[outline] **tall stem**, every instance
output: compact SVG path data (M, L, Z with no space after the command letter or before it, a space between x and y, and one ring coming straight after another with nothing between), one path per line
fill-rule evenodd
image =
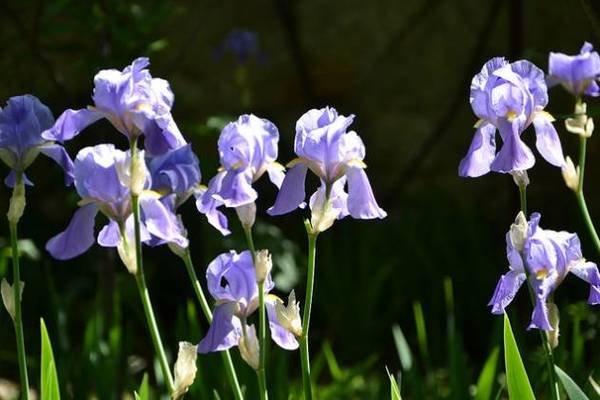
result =
M143 266L142 246L141 241L140 216L139 196L132 193L131 197L134 220L135 243L136 259L136 271L135 276L138 289L143 306L155 351L157 354L161 368L169 393L172 394L175 390L173 380L171 373L154 314L148 290L146 284ZM131 144L132 179L135 168L135 163L139 162L136 142L135 138Z
M258 333L259 347L259 364L257 372L260 400L268 400L268 392L266 378L266 323L265 306L264 285L264 281L257 281L258 285L259 305L258 309L259 313ZM253 261L256 268L256 249L254 243L251 226L244 225L243 227L248 247L252 254Z
M586 226L598 252L600 252L600 239L592 221L583 192L584 178L586 155L586 150L587 138L580 135L579 156L579 182L576 194L577 201Z
M556 378L554 366L555 366L552 348L549 343L547 335L545 331L539 330L540 337L544 351L549 378L551 394L551 398L554 400L560 400L560 394L558 384ZM520 206L521 210L525 215L527 212L527 202L526 185L519 185L520 199ZM530 297L533 307L535 307L536 303L535 293L529 282L529 275L526 268L525 270L527 275L527 285Z
M307 229L308 245L307 278L305 301L302 324L302 333L300 339L301 362L304 393L305 400L312 400L312 386L310 368L310 363L308 337L314 285L315 262L316 252L316 242L318 234L313 232L309 222L305 221L306 231Z
M21 387L21 397L25 400L29 400L29 387L26 362L26 358L22 320L21 305L21 291L20 270L19 259L20 255L17 238L17 222L9 222L10 230L10 236L12 252L13 276L14 282L13 286L14 298L14 310L15 314L13 319L16 339ZM19 180L16 185L22 184Z
M212 323L212 313L197 276L192 261L189 246L185 251L183 258L190 280L203 312L209 323ZM221 354L229 382L236 400L243 400L243 395L229 350L225 350L221 352Z

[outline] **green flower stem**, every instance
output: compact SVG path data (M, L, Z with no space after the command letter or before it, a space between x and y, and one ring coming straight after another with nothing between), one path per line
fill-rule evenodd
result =
M549 378L551 394L552 400L560 400L560 394L558 384L555 373L555 365L552 348L549 343L546 331L538 330L539 332L542 345L544 351ZM521 211L526 215L527 209L527 202L526 185L519 185ZM536 301L535 294L529 282L529 275L525 267L527 278L527 285L530 297L533 307L535 307Z
M265 306L264 285L264 281L258 281L259 307L258 306L259 315L258 333L259 347L259 366L257 372L260 400L268 400L268 392L266 378L266 323ZM251 226L243 226L244 231L248 247L252 254L253 262L256 263L256 249L254 243Z
M584 180L584 175L586 156L586 150L587 138L580 135L579 156L579 182L577 190L575 193L578 204L585 223L591 237L598 252L600 252L600 239L594 225L590 215L588 209L583 190Z
M131 194L134 222L136 261L136 269L135 278L147 321L155 351L157 354L161 368L170 395L175 391L173 379L171 373L154 314L144 274L140 224L140 215L139 196ZM138 156L136 143L137 139L131 141L131 154L132 172Z
M190 279L195 293L197 297L203 312L209 323L212 323L212 313L197 276L192 261L189 246L185 251L183 258ZM229 350L220 352L221 354L229 382L236 400L243 400L243 394L238 380L236 371Z
M21 398L25 400L29 400L29 388L23 330L21 306L21 290L20 269L19 260L20 256L18 244L17 225L17 221L9 221L10 235L12 254L13 274L14 312L15 314L13 320L16 338L21 388ZM23 185L21 174L17 174L17 181L15 184L15 188L20 185Z
M316 244L318 233L314 233L309 221L306 219L305 224L308 240L307 282L302 324L302 333L300 339L301 362L304 393L305 400L312 400L312 388L310 368L310 363L308 339L314 284L315 263L316 251Z

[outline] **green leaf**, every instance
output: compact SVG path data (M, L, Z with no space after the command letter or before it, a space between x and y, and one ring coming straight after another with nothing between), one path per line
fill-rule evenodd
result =
M474 400L489 400L491 397L495 379L496 373L497 364L499 353L499 348L497 347L492 350L492 351L488 357L480 374L477 383L477 389L476 394Z
M135 396L136 400L150 400L150 395L148 379L148 374L144 373L142 381L140 385L139 390L138 392L135 392Z
M43 319L40 320L41 328L41 398L45 400L60 400L60 395L57 374L52 348L45 324Z
M390 399L393 400L402 400L399 387L398 386L397 382L393 375L386 369L390 382Z
M559 367L555 365L554 367L556 373L568 396L570 400L589 400L589 399L580 387L575 383L571 377Z
M409 371L412 367L412 354L410 348L402 331L398 324L394 324L392 327L392 331L396 347L401 364L404 371Z
M509 399L527 400L531 399L536 400L522 360L513 334L508 316L504 313L504 344L505 360L506 376L508 389Z

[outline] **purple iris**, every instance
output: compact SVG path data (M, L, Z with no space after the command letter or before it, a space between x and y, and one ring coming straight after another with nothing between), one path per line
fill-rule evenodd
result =
M236 208L253 204L258 196L257 192L253 189L252 184L266 172L269 176L271 182L279 188L284 178L283 167L276 162L278 151L279 132L275 125L269 121L253 115L242 115L237 120L226 125L221 132L218 142L218 148L222 170L214 177L210 181L207 188L198 192L196 205L199 211L207 216L208 221L224 235L230 234L227 218L218 208L223 205L229 208Z
M162 154L171 149L175 149L185 145L185 141L173 119L171 114L174 98L168 82L165 80L152 77L146 68L150 61L146 58L138 58L129 66L122 71L114 69L102 70L94 78L93 100L95 105L86 109L74 110L68 109L59 117L53 127L42 134L45 139L62 141L71 139L80 133L83 129L100 119L105 118L110 121L113 126L130 140L143 134L145 138L144 146L148 153L153 155Z
M50 110L37 98L28 94L10 98L5 108L0 110L0 159L8 165L11 171L4 181L7 186L14 187L17 173L22 174L25 184L32 185L23 172L35 159L39 153L45 154L59 164L65 170L65 184L70 185L73 181L73 163L63 147L42 137L42 132L53 125L54 119Z
M319 110L313 109L304 114L296 123L295 152L298 157L288 164L289 167L274 205L267 211L271 215L279 215L291 212L302 205L305 199L305 181L308 168L321 179L321 186L310 199L310 206L314 213L315 209L323 210L328 201L331 209L337 212L336 218L340 219L348 215L358 219L386 218L386 212L378 206L365 170L366 166L363 161L365 154L365 146L356 132L347 130L353 121L354 115L348 117L338 114L334 108L327 107ZM347 183L348 193L343 189Z
M100 210L110 221L100 231L97 238L98 244L104 247L117 247L124 236L133 242L133 219L130 190L126 178L130 168L130 153L116 149L112 144L103 144L92 147L86 147L79 152L74 163L75 188L82 199L79 203L80 207L75 213L66 229L48 241L46 248L56 259L71 259L83 253L94 243L95 217ZM182 235L176 216L161 202L159 193L144 190L140 196L141 222L141 238L144 243L150 242L154 238L167 242L172 242L187 248L187 239ZM150 178L147 176L146 187L151 187Z
M521 134L533 123L536 134L536 146L540 154L551 164L560 167L565 163L562 148L558 135L552 123L554 119L551 115L543 111L548 102L547 88L542 71L530 62L523 60L509 64L504 58L493 58L485 64L480 73L473 78L471 85L470 101L473 111L480 119L476 125L477 130L466 156L459 164L459 175L466 177L478 177L492 171L504 173L526 170L534 166L535 160L532 150L521 140ZM499 130L503 145L496 154L496 130Z
M582 256L580 241L577 235L563 231L559 232L543 229L539 226L540 214L534 212L524 228L525 234L520 245L510 232L506 234L507 250L507 257L509 261L510 271L501 277L489 304L492 308L492 314L503 314L505 309L512 301L522 284L528 279L534 291L536 302L529 327L548 331L553 329L549 319L548 304L548 298L570 272L590 284L590 291L588 303L593 305L600 304L600 276L597 266L592 262L587 262ZM517 249L522 246L522 253Z
M600 95L600 88L596 80L600 77L600 55L595 51L590 43L584 42L579 55L570 56L562 53L555 53L551 52L549 56L549 83L554 84L559 83L572 94L576 96L586 95L595 97Z
M212 323L206 335L198 345L198 352L205 353L225 350L237 345L243 334L244 325L247 318L258 308L258 286L256 282L256 274L250 251L244 251L238 254L234 251L222 254L215 258L209 265L206 273L208 289L217 304L214 310ZM272 295L267 295L265 301L271 336L276 343L284 349L291 350L298 348L298 343L294 335L282 326L276 316L275 305L280 300ZM275 287L269 273L264 283L264 292L267 294Z

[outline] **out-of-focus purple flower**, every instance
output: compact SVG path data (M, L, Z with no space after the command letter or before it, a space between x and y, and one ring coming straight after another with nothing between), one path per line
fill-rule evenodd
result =
M502 276L489 303L494 314L503 314L505 309L512 301L522 284L528 279L534 291L536 302L529 327L549 331L553 329L549 316L548 305L548 297L571 272L590 285L590 293L588 299L588 303L593 305L600 304L600 275L595 263L586 261L582 255L580 242L577 235L563 231L546 230L539 227L540 214L533 213L529 221L525 222L525 218L521 213L506 236L507 248L507 256L511 270ZM522 229L524 235L520 239L512 233L516 229ZM522 228L514 228L521 223Z
M59 117L54 125L42 134L45 139L62 141L71 139L80 133L83 129L100 119L105 118L110 121L113 126L130 140L141 135L145 137L144 146L148 153L154 155L162 154L171 149L182 147L186 143L171 115L171 110L174 100L174 96L167 81L162 79L152 77L146 68L150 61L146 58L138 58L129 66L122 71L114 69L102 70L94 77L93 105L85 109L76 110L68 109Z
M224 235L229 234L227 219L223 213L217 209L221 206L239 209L245 206L253 205L258 196L257 192L253 189L252 184L266 172L272 183L279 188L284 177L283 167L276 162L278 151L279 132L275 125L269 121L250 114L240 116L237 121L229 123L223 128L218 141L218 148L222 170L209 181L208 187L198 192L196 205L199 211L207 216L208 221Z
M571 93L575 96L587 95L595 97L600 95L600 88L596 80L600 77L600 55L595 51L590 43L584 42L579 55L570 56L562 53L557 53L551 52L549 55L549 74L548 79L550 84L560 84Z
M238 63L242 65L247 64L250 60L251 57L255 57L259 63L263 63L265 59L265 56L260 49L258 36L256 32L242 29L235 29L230 32L214 51L214 57L217 59L221 59L225 54L229 53L233 55Z
M120 245L123 237L133 242L133 219L130 190L126 178L131 166L130 153L116 149L111 143L83 148L78 154L74 164L75 186L81 199L79 203L80 207L75 213L66 230L60 233L48 241L46 248L52 256L58 259L71 259L83 253L95 242L95 217L99 211L109 219L109 223L102 228L98 235L98 244L104 247L116 247ZM144 243L159 240L176 243L182 247L187 247L187 240L182 234L176 216L163 203L159 194L145 189L140 196L141 222L141 238ZM150 188L151 183L149 175L144 186ZM143 151L139 154L143 158Z
M256 281L256 274L250 251L244 251L238 254L234 251L222 254L217 257L209 264L206 275L208 284L208 289L217 304L214 310L212 323L206 335L198 345L198 352L205 353L225 350L237 345L243 334L243 322L258 308L258 285ZM294 335L284 328L276 317L275 304L279 299L271 295L265 297L265 302L272 338L283 349L292 350L298 348L298 343ZM264 283L264 291L267 295L274 287L270 273Z
M471 85L470 101L473 111L480 119L475 126L477 130L466 156L459 164L459 175L466 177L477 177L492 171L504 173L527 170L535 164L535 158L532 151L521 139L521 135L532 123L536 133L536 146L543 158L553 165L560 167L565 163L562 148L558 135L552 123L555 119L543 109L548 103L547 88L542 71L530 62L523 60L509 63L503 58L492 58L485 64L480 73L473 78ZM496 130L499 131L503 144L500 150L496 152Z
M42 137L42 132L52 126L54 122L54 118L50 110L34 96L27 94L10 98L5 108L0 110L0 159L8 165L11 171L4 181L9 188L14 186L17 173L22 174L25 183L32 185L23 172L35 159L39 153L45 154L59 164L65 172L65 184L70 185L73 181L73 163L63 147Z
M298 157L288 164L289 169L282 184L274 205L267 211L271 215L279 215L288 213L303 205L305 198L305 181L308 168L321 179L321 187L311 196L310 205L314 217L314 213L329 214L324 216L328 226L335 218L340 219L348 215L358 219L384 218L388 214L377 205L365 170L366 166L363 161L365 157L365 146L356 132L347 130L353 121L354 115L348 117L338 114L334 108L327 107L322 109L313 109L304 114L296 123L295 152ZM347 183L347 194L344 188Z

